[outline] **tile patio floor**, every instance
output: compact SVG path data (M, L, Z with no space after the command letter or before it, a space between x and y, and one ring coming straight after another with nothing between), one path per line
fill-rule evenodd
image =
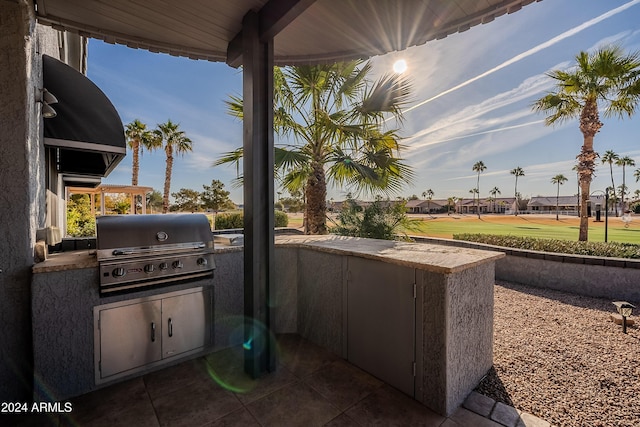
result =
M235 348L228 349L170 367L72 399L72 413L55 416L16 419L16 426L109 426L143 427L160 426L210 427L219 426L385 426L497 427L502 425L461 407L449 418L443 417L335 355L295 335L278 336L280 351L278 371L256 381L250 379L243 373L242 350Z

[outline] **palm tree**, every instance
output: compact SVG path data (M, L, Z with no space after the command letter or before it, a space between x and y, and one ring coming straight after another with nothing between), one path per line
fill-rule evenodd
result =
M603 156L602 157L602 164L608 163L610 167L611 185L611 189L615 189L614 179L613 176L612 167L613 163L617 163L618 159L619 161L619 156L615 152L611 150L607 150ZM615 216L617 217L618 215L617 204L615 204Z
M162 194L158 191L154 189L151 193L146 194L146 201L147 209L150 213L154 213L154 208L157 210L162 208L163 204L163 199Z
M422 193L422 195L428 202L428 213L431 214L430 207L430 202L432 199L434 195L434 193L432 189L428 189Z
M493 199L493 213L495 213L495 206L496 196L499 194L501 194L501 192L498 187L494 187L489 193L492 195Z
M636 169L634 172L634 176L637 183L640 179L640 169Z
M479 186L479 180L481 172L482 172L487 169L486 168L485 163L484 165L483 161L478 161L473 165L472 170L477 172L477 184L476 188L478 196L477 206L477 210L478 218L480 218L480 213L479 200L480 198L479 193L480 195Z
M627 189L626 185L625 166L635 166L635 161L628 156L625 156L620 158L616 161L616 165L621 166L623 171L622 178L623 176L622 188L626 190ZM621 208L624 213L627 210L625 206L625 201L624 197L626 191L622 191Z
M510 171L510 174L514 175L515 177L514 198L515 196L515 216L519 215L518 214L518 196L517 187L518 177L525 176L525 172L522 168L518 166Z
M640 63L637 53L626 54L618 47L604 47L592 53L580 52L576 57L576 66L568 71L562 70L554 70L548 75L556 81L556 91L548 94L537 100L532 106L537 112L549 113L545 121L546 125L550 125L579 117L580 129L583 135L583 146L578 157L581 188L581 207L579 240L584 241L588 240L588 227L587 204L590 193L590 185L595 168L596 153L593 146L594 137L603 125L600 120L598 102L605 103L604 116L631 116L635 111L640 100Z
M556 206L556 220L559 220L558 210L559 192L560 185L562 185L568 180L563 174L559 174L551 178L551 183L556 184L557 184Z
M453 204L454 210L455 213L455 206L457 201L456 197L449 197L447 200L447 214L450 215L450 209Z
M192 150L192 140L185 136L185 131L179 130L179 124L173 122L169 119L166 123L158 124L154 133L164 147L166 155L166 162L165 179L163 197L163 204L162 213L167 213L169 208L169 199L171 178L174 154L181 155Z
M622 184L624 185L619 185L617 189L617 193L616 200L618 195L619 196L621 201L622 199L623 200L625 196L625 195L629 193L629 190L626 185ZM623 213L625 212L624 208L622 208ZM625 205L621 202L621 206L623 206Z
M477 188L473 188L468 191L472 194L472 205L476 205L477 209L479 206L479 201L477 206L475 201L476 199L476 194L478 194L478 200L479 198L479 192ZM478 215L479 217L479 213L478 211Z
M397 191L412 178L412 170L397 157L402 148L396 129L388 129L385 123L391 114L398 122L402 120L401 107L409 100L410 86L400 75L384 76L373 84L367 78L371 70L370 62L352 61L331 64L294 66L274 69L274 126L278 134L293 137L292 145L275 147L275 167L283 186L289 190L303 189L305 194L305 233L310 234L326 234L326 190L328 181L337 186L346 186L372 194L381 191L387 193ZM242 99L233 96L227 103L229 113L242 119ZM237 162L242 155L242 148L221 157L215 164Z
M147 129L145 124L136 118L134 121L126 125L125 133L128 141L128 145L131 149L133 153L132 166L132 185L134 186L138 185L139 165L139 156L141 151L145 148L152 150L158 148L157 138L155 138L153 132Z
M132 186L138 186L139 166L139 160L140 154L145 148L150 151L157 149L161 144L151 131L146 128L146 125L136 118L134 121L126 125L125 134L127 138L128 145L133 152L132 165ZM137 203L136 202L133 208L135 211Z

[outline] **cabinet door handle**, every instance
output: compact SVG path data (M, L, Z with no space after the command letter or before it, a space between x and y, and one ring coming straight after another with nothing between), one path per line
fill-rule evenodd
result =
M168 336L171 337L172 337L173 333L172 320L170 317L168 320Z
M155 322L151 322L151 341L154 342L155 342L155 333L156 329Z

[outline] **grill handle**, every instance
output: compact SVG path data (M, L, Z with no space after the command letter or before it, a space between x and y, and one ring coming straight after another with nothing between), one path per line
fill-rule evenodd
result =
M130 255L134 253L132 250L115 250L111 253L115 256L128 255Z
M173 333L173 329L172 320L170 317L168 320L168 336L171 337L172 337Z
M163 245L155 247L133 248L119 249L115 249L110 253L114 256L137 255L154 254L152 253L166 252L172 250L182 250L180 251L195 249L201 249L206 248L207 245L203 242L194 242L190 243L184 243L169 245Z
M154 342L155 342L155 333L156 329L155 322L151 322L151 341Z

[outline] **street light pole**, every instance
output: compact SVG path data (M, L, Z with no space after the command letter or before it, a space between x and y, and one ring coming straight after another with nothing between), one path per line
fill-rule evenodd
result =
M608 212L609 192L610 188L608 187L607 186L605 193L605 228L604 241L608 243Z

